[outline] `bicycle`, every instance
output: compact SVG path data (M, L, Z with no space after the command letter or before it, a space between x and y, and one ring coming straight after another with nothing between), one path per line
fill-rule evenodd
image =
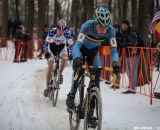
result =
M55 64L56 64L54 69L52 73L52 77L50 81L49 88L49 92L48 96L49 98L52 102L53 107L55 107L57 103L58 95L60 87L59 79L60 75L60 68L59 64L60 60L60 56L58 54L54 57L55 59Z
M81 119L84 119L84 130L93 129L101 130L102 122L102 104L101 93L99 89L96 85L95 81L95 73L96 69L102 70L103 69L107 71L113 71L112 68L108 67L98 67L90 66L86 67L84 64L82 67L84 69L88 68L89 72L89 76L90 82L92 79L92 82L89 83L85 96L84 95L84 90L85 86L84 82L85 78L85 74L83 74L80 78L78 82L77 92L75 98L75 105L73 109L68 110L69 114L69 116L70 130L78 130L79 128ZM88 114L88 113L90 109L90 105L91 101L93 102L94 100L95 104L94 114L95 118L93 119L89 119ZM116 80L116 76L114 73L113 76L112 82L114 83ZM77 72L74 77L75 81L78 77L78 72Z

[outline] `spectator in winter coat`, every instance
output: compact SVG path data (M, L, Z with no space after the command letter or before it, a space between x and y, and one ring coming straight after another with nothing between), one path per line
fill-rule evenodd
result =
M29 31L26 31L26 32L23 37L23 50L22 57L22 61L27 61L28 55L28 48L31 41L31 36Z
M160 66L160 42L158 42L157 45L157 50L158 48L157 53L158 53L157 58L157 65L156 63L157 71L159 71L160 69L159 70Z
M20 25L17 29L16 34L15 32L15 37L13 38L17 39L15 41L15 52L14 61L12 62L20 62L21 58L21 50L22 46L20 45L22 45L23 35L23 27L21 26Z
M117 40L119 49L120 49L119 52L121 58L122 52L122 48L125 48L126 50L126 71L129 79L129 83L128 90L122 93L126 94L135 93L135 88L137 84L138 78L137 74L137 70L138 58L137 53L134 49L128 48L131 47L137 46L137 33L136 35L135 31L131 30L131 28L128 20L124 20L122 23L121 27L121 31L119 35Z

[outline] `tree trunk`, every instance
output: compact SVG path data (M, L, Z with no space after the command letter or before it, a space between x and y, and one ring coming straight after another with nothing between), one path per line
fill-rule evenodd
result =
M46 23L48 26L49 22L49 0L46 0Z
M61 13L60 15L61 8L59 3L58 0L55 0L54 9L55 10L54 13L54 25L56 25L57 21L61 19Z
M93 18L94 10L95 12L94 4L94 0L87 0L88 4L86 5L88 5L87 12L87 19L92 19Z
M111 13L112 13L113 9L112 11L112 0L108 0L108 8Z
M77 35L78 28L80 25L81 23L82 25L80 17L81 16L80 13L81 15L80 6L81 5L80 0L73 0L72 3L72 7L71 11L72 9L71 13L71 17L70 20L71 18L71 23L72 27L75 27L75 32ZM78 14L80 15L77 15Z
M150 19L152 19L154 15L154 6L155 2L156 1L152 0L150 2Z
M69 11L70 7L70 2L68 2L67 14L70 14L70 9ZM70 24L69 22L70 20L69 19L69 15L67 18L67 23Z
M46 19L45 12L46 12L45 7L45 1L43 0L38 0L38 30L39 38L43 38L43 37L45 30L45 17Z
M8 16L8 0L2 0L2 32L4 33L1 33L2 38L3 37L7 37L7 30Z
M123 0L123 18L122 16L123 20L127 19L127 12L128 2L130 1L126 0Z
M113 5L114 3L113 7L115 10L113 12L113 23L119 23L119 16L118 12L119 14L118 9L119 6L117 1L113 1Z
M122 0L121 1L119 0L118 1L118 9L119 21L121 22L122 21Z
M82 23L83 23L88 19L92 19L93 18L94 10L95 10L94 7L94 1L92 0L82 0L82 6L83 10L82 19Z
M159 0L156 0L156 10L159 6Z
M83 9L82 18L82 23L84 23L87 19L87 0L82 0L82 11Z
M71 13L71 19L70 17L71 21L71 25L74 27L75 27L75 23L74 25L75 21L74 23L75 19L75 12L78 10L75 9L75 5L77 0L73 0L72 2Z
M139 14L138 15L138 31L145 42L145 44L147 40L148 28L150 20L150 0L139 0L139 5L138 10Z
M16 19L19 20L19 0L15 0L16 12L15 11Z
M26 31L29 31L32 36L33 27L34 19L34 0L26 0L26 21L25 19L26 24L25 22Z
M138 13L139 11L138 18L138 31L140 35L143 39L145 44L147 44L148 33L148 29L150 20L150 0L139 0ZM147 80L148 78L150 82L150 70L149 61L150 55L149 58L146 52L144 52L144 56L146 61L146 65L147 70L144 69L144 67L142 68L142 72L144 75L143 74L144 84L146 84L147 83L148 85L148 80ZM140 73L140 64L138 67L138 73ZM146 73L146 70L148 72L148 76ZM143 67L145 64L143 63L142 63Z
M132 17L132 24L135 29L137 29L137 22L138 14L138 10L137 5L138 7L137 3L138 4L137 0L132 0L131 3L131 7L132 5L131 9L132 13L131 11Z

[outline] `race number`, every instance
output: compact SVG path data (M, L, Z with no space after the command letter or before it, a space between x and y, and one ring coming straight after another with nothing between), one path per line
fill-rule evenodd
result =
M117 43L115 38L110 38L110 43L111 47L117 47Z
M84 41L85 37L86 36L82 33L81 32L78 36L78 37L77 41L82 42Z
M49 36L47 36L46 41L47 42L48 42L52 43L53 41L53 39Z

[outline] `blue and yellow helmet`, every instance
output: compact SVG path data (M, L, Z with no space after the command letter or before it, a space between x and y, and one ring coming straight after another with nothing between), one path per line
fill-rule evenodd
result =
M104 26L109 26L111 23L111 15L108 9L107 9L103 7L100 7L95 10L94 19L97 25L98 24Z

